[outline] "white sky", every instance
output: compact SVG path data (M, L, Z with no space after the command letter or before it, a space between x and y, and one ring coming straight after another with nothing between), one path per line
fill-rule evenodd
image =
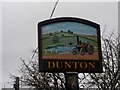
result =
M7 87L7 82L11 81L11 79L9 77L9 73L16 74L17 74L18 67L21 64L20 57L27 60L29 58L31 58L32 54L32 50L36 48L37 46L37 24L38 22L49 18L52 10L55 3L53 2L45 2L47 3L41 2L34 3L26 2L27 3L23 2L22 3L18 2L18 3L15 2L11 3L13 2L7 3L9 2L5 2L1 4L3 4L2 11L3 11L2 14L3 15L2 20L2 76L2 85L5 83ZM60 2L57 7L53 16L54 17L76 17L90 20L97 23L101 25L101 32L102 32L105 25L106 25L106 30L105 34L108 35L109 35L111 31L115 30L115 33L119 32L118 31L118 7L117 2L92 2L84 3L86 2L71 2L73 3L67 2ZM7 1L9 0L5 0L3 1ZM0 80L0 84L1 86L1 82Z
M120 0L73 0L75 1L71 0L58 0L61 2L118 2ZM3 2L44 2L42 1L47 2L55 2L57 0L33 0L35 1L31 0L0 0Z

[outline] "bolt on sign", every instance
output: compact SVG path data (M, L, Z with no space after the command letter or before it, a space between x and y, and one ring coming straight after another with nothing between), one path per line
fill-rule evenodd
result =
M84 19L69 17L63 17L61 18L56 18L43 21L38 23L38 39L39 63L39 71L42 72L64 72L68 71L81 72L87 72L85 73L92 72L102 72L102 59L101 50L100 31L100 25L99 25L95 23Z

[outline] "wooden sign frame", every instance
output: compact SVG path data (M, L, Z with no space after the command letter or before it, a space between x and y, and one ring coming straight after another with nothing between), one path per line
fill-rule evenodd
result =
M93 73L100 73L103 71L102 68L102 57L101 48L100 29L100 25L90 21L83 19L71 17L62 17L60 18L56 18L43 21L38 23L38 43L39 69L40 72L70 72ZM68 48L68 46L72 48L67 52L64 48ZM91 42L85 42L85 40ZM84 44L83 42L82 40L84 40ZM83 44L84 46L84 47L82 46ZM57 49L60 48L60 50Z

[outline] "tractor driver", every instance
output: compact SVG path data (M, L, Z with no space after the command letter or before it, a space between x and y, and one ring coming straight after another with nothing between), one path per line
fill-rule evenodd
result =
M77 46L78 51L80 51L82 43L82 41L80 41L78 42L76 48Z

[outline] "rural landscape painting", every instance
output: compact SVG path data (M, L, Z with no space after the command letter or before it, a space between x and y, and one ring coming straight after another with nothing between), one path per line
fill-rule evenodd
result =
M75 22L70 21L68 22L61 22L53 23L46 25L43 26L41 30L41 35L42 55L42 59L45 60L47 59L52 60L99 60L98 43L97 34L97 30L96 28L86 24Z

